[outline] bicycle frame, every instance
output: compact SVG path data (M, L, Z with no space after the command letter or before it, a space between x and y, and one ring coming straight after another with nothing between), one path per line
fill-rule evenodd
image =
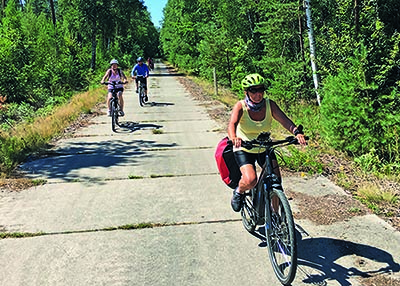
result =
M270 189L272 185L273 181L277 181L277 176L273 172L273 168L272 161L269 153L274 151L269 147L266 152L265 158L265 162L260 173L258 181L256 185L253 189L246 193L246 196L251 196L252 200L252 208L256 216L254 219L257 225L262 225L266 222L261 220L265 218L265 211L267 206L267 218L269 222L271 220L270 213L270 207L271 203L269 193Z

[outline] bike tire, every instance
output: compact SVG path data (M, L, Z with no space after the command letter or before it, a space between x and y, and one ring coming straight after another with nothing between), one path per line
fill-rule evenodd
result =
M296 241L294 221L290 205L283 191L278 189L271 189L270 196L269 202L265 204L265 217L266 221L265 228L269 254L269 257L275 273L279 281L284 285L291 285L295 277L297 269L297 245ZM272 215L271 208L268 203L272 201L275 196L279 199L279 207L278 216Z
M143 108L144 104L144 90L142 86L140 86L138 92L139 98L139 102L140 106L142 106Z
M115 132L116 132L116 127L118 124L118 108L116 106L115 102L113 101L111 105L111 109L112 125L112 131Z
M253 206L254 197L256 192L253 188L252 190L248 191L245 193L246 195L244 199L244 203L242 208L241 211L242 222L245 229L250 233L254 233L257 223L256 224L257 220L256 212Z

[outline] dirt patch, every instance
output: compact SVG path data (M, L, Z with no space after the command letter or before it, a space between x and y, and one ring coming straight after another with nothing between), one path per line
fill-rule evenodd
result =
M381 274L379 275L373 276L362 280L363 284L361 285L366 286L400 286L400 280L397 280L387 275Z
M20 191L37 185L42 183L29 179L25 178L13 178L9 179L0 179L0 191Z
M296 219L307 219L319 225L329 225L338 222L348 220L355 216L363 216L371 212L360 202L351 198L350 196L331 195L327 195L320 197L315 197L302 193L289 191L285 191L289 199L294 199L299 209L299 212L293 214Z

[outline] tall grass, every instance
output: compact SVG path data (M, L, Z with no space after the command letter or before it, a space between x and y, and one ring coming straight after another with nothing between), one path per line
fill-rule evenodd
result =
M31 153L39 150L45 146L50 140L64 131L64 129L77 119L81 113L90 113L93 107L99 102L104 100L106 91L102 89L98 88L86 92L77 94L71 98L69 102L61 106L56 107L51 114L43 117L38 117L29 122L21 123L6 132L0 132L0 171L2 177L7 177L13 169Z

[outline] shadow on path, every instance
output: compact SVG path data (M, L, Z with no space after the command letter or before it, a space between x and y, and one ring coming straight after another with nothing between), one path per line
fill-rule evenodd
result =
M175 105L174 103L162 102L149 102L144 106L152 106L150 107L157 106L168 106Z
M298 246L298 265L297 276L305 275L302 281L304 283L314 285L327 285L327 281L336 281L342 286L348 286L352 285L349 279L353 277L361 277L365 278L378 274L400 272L400 264L396 262L391 254L384 250L371 246L333 238L323 237L307 238L303 239L302 234L296 229L296 235ZM262 236L265 236L265 231L262 226L253 235L262 240ZM340 264L345 262L342 258L347 256L354 256L358 257L346 261L348 265L350 260L352 264L352 266L344 265ZM261 247L268 247L263 240L259 245ZM384 266L373 266L378 263Z
M80 169L95 168L107 168L119 166L140 166L145 158L150 158L160 155L151 151L176 147L176 143L161 144L151 140L135 140L127 141L111 139L97 142L87 143L89 142L81 142L71 143L66 147L57 149L56 151L45 154L40 157L34 157L29 161L20 166L21 171L30 174L36 174L44 176L50 179L58 178L64 181L100 181L98 177L94 176L85 176L76 171ZM136 130L149 126L154 127L152 124L136 124Z

